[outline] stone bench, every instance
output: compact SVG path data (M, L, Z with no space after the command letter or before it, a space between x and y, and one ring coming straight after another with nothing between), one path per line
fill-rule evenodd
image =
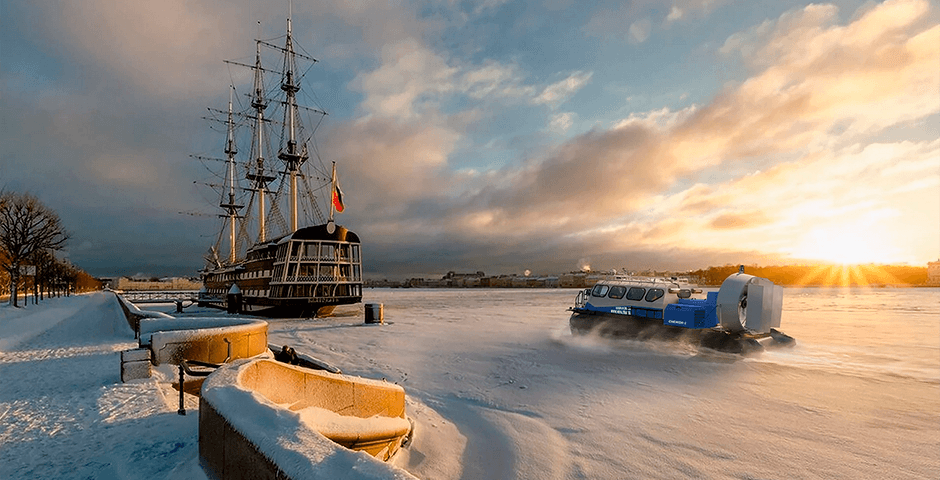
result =
M250 358L267 353L267 322L261 320L238 318L193 318L181 319L169 317L165 318L139 318L139 348L121 352L121 377L124 382L136 379L151 377L151 365L157 366L164 364L178 365L182 360L194 360L216 364L242 358Z
M140 323L139 346L151 350L151 362L157 366L164 363L177 364L184 359L201 361L211 363L221 363L241 358L249 358L265 353L267 349L267 322L261 320L238 318L190 318L186 319L168 318L142 319Z
M200 459L208 472L218 478L315 478L415 479L405 471L383 462L396 453L411 431L411 425L405 413L405 396L402 387L385 382L303 368L266 359L240 360L221 367L207 378L202 388L200 403L199 436Z

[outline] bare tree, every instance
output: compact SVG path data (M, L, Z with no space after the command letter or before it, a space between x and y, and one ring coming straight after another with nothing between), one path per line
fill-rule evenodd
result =
M0 296L4 295L9 294L10 284L10 280L9 275L5 268L0 268ZM0 265L4 265L6 261L7 256L4 248L0 245Z
M64 230L57 214L43 204L34 195L9 192L0 192L0 248L5 254L0 256L0 267L7 271L10 281L11 304L17 307L17 292L22 266L26 265L26 261L44 251L49 252L61 250L70 236Z

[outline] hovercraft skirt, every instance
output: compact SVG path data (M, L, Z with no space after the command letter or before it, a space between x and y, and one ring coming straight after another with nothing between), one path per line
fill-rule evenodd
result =
M795 339L774 329L767 334L740 332L729 332L717 329L690 329L664 325L659 321L648 318L579 309L572 309L573 313L568 321L572 335L598 335L602 337L621 338L648 341L680 342L727 353L744 354L758 352L766 348L771 348L795 345Z

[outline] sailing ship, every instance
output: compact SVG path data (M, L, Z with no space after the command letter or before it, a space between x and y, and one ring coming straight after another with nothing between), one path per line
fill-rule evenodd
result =
M227 111L209 109L215 119L226 126L225 158L211 159L197 156L207 164L215 160L225 165L222 184L210 185L220 193L221 227L217 241L210 249L205 268L200 271L204 286L199 295L198 305L225 309L232 313L245 313L283 317L307 317L328 315L336 306L361 302L362 294L361 242L357 234L334 222L334 214L346 208L336 175L335 161L329 169L319 156L313 134L327 113L323 109L308 107L297 99L311 97L303 86L307 71L316 61L295 44L288 16L286 35L272 40L256 40L255 64L225 61L229 64L253 70L252 89L244 108L234 109L235 87L231 87ZM248 155L241 159L237 132L250 130L250 137L244 141ZM276 52L280 61L273 66L262 55L263 50ZM329 215L325 216L319 202L328 198ZM265 82L272 76L278 80L269 90ZM219 254L227 247L226 255Z

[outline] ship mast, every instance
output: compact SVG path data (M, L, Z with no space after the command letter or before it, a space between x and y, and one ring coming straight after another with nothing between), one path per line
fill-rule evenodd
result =
M256 44L256 62L253 68L254 74L253 92L251 106L255 111L254 119L255 123L255 135L253 139L254 162L253 169L249 168L246 178L253 182L252 187L258 200L258 242L266 242L266 225L265 200L267 184L276 178L265 174L264 167L264 111L267 106L264 96L263 71L260 52L261 43L259 40Z
M290 16L288 17L286 41L284 49L284 65L281 89L286 93L285 110L285 127L287 131L287 146L278 153L278 158L285 162L290 181L290 229L295 232L298 228L297 179L301 165L308 159L306 148L298 149L297 134L297 120L298 110L296 102L296 95L300 88L295 82L294 76L296 56L293 45Z
M224 209L227 214L219 216L228 217L230 231L230 249L229 262L234 263L236 259L236 221L239 217L238 212L244 206L235 203L235 170L236 168L235 157L237 150L234 133L233 110L232 98L234 90L234 85L230 90L230 97L228 105L227 123L227 138L224 152L227 156L226 164L227 168L226 174L225 187L227 191L227 202L223 191L220 207Z

